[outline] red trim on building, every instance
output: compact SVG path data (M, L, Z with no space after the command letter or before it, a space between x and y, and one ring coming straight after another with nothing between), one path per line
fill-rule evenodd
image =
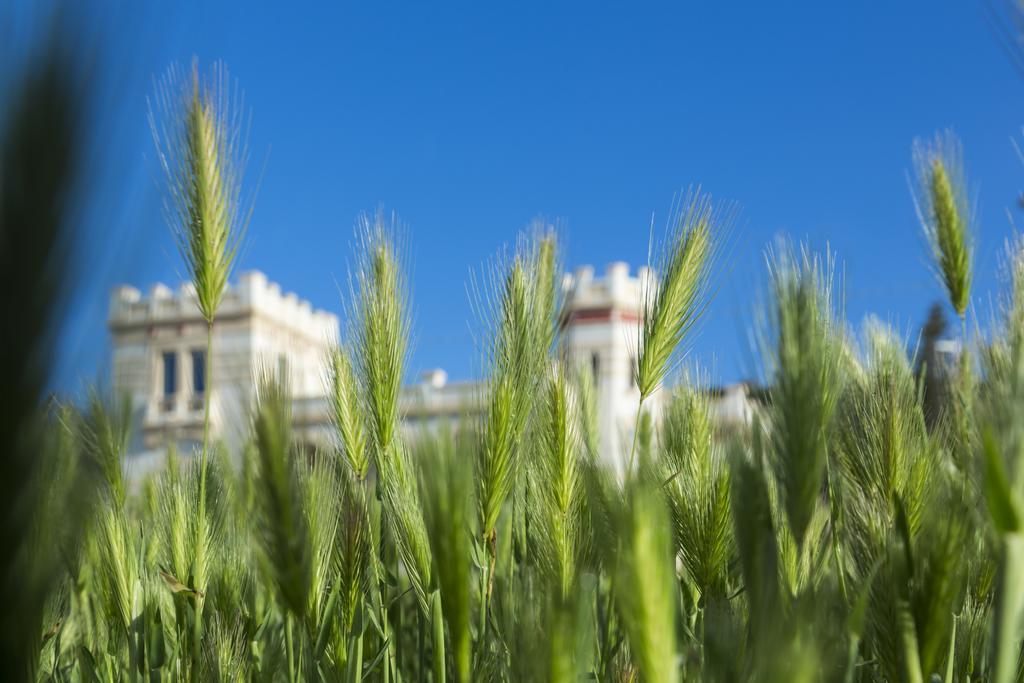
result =
M614 321L634 323L639 321L639 317L635 312L619 310L609 307L604 307L600 308L581 309L571 312L564 324L584 324L610 322Z

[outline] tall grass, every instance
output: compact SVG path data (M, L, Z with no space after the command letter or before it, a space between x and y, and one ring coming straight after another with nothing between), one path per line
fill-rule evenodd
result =
M199 311L207 325L203 433L199 482L197 535L195 541L198 568L206 567L207 542L207 478L213 386L213 354L214 322L236 260L250 212L242 205L242 176L246 155L241 96L223 64L216 65L208 75L201 76L197 60L193 60L190 75L172 67L160 84L150 107L150 127L166 179L166 207L168 219L194 290ZM192 586L196 596L193 645L193 666L198 667L202 636L205 574L196 572ZM198 679L199 669L193 668L192 677Z
M714 205L710 197L697 190L685 195L671 220L669 233L661 247L661 253L655 265L662 275L656 283L643 283L642 303L643 317L638 335L637 348L639 356L635 371L635 381L640 393L636 423L641 424L644 403L663 382L672 369L677 352L686 335L700 317L706 302L709 273L721 235L730 216L728 211ZM632 472L639 430L634 428L634 442L630 453L628 470Z
M801 249L770 253L762 353L768 397L748 423L725 429L716 421L705 375L685 376L663 396L662 411L644 410L670 378L708 299L710 267L732 214L698 192L684 199L659 250L657 277L641 299L633 445L617 454L628 475L618 478L599 461L597 387L567 353L561 331L558 241L547 230L529 229L495 273L484 299L489 315L481 343L486 386L480 412L417 434L403 428L400 397L408 362L411 315L398 224L381 214L359 218L345 341L330 357L328 404L335 438L315 447L296 443L287 375L261 374L247 442L234 454L205 440L199 462L169 452L167 468L133 487L121 472L129 437L121 409L98 394L85 404L40 408L47 356L3 337L6 414L2 583L5 595L1 665L10 678L63 681L444 681L448 680L767 681L1020 680L1022 673L1024 425L1024 258L1019 243L1012 243L1006 308L989 334L966 339L956 382L928 421L909 343L879 321L870 321L859 344L843 323L842 302L833 287L832 259ZM215 85L192 74L183 90L165 91L178 114L156 137L171 144L163 158L184 259L210 334L245 222L239 199L241 150ZM20 132L26 116L60 117L61 87L44 72L7 125L0 180L32 176L43 197L28 207L17 193L0 192L4 263L21 264L6 248L30 237L14 228L30 221L50 230L47 240L22 246L40 272L25 274L25 302L55 294L44 268L58 233L61 169L33 167L51 141ZM917 198L943 288L963 320L971 304L973 238L958 166L945 143L919 152L926 194ZM95 484L99 499L93 511L61 505L70 490ZM24 310L36 340L52 322L45 309Z

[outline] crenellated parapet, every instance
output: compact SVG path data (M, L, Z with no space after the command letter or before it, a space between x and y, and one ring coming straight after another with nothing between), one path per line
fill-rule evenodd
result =
M291 292L283 292L279 284L271 281L262 272L254 270L240 274L237 282L227 288L217 314L217 320L227 321L259 314L314 339L338 340L339 318L333 313L320 309L314 309L310 302ZM174 291L162 282L151 286L146 296L134 287L123 285L112 290L108 322L112 331L163 324L189 324L202 322L194 288L191 283L184 283Z
M644 297L653 290L656 282L651 269L645 266L639 268L633 276L626 262L613 262L606 267L603 276L595 277L593 266L582 266L563 276L562 285L568 322L605 317L613 312L631 322L639 319Z

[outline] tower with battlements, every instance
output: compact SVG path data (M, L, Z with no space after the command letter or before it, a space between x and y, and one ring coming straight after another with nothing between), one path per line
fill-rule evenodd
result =
M634 377L642 316L642 303L645 290L653 285L651 271L644 266L632 277L626 263L616 262L609 265L601 277L596 277L591 266L583 266L563 278L564 310L562 324L562 342L567 349L570 362L592 374L597 401L601 457L606 464L621 472L632 442L639 396ZM645 403L645 410L650 410L655 417L662 401L660 390Z
M255 393L255 378L262 369L274 371L286 366L293 394L296 429L300 437L312 437L325 426L320 416L310 420L303 407L324 395L328 348L338 340L339 322L334 314L316 309L292 293L285 293L258 270L242 274L237 283L227 289L214 324L214 355L212 387L205 386L207 324L200 315L193 288L187 283L175 291L157 283L144 298L137 289L123 285L112 292L108 322L112 344L112 383L115 391L131 398L141 449L157 449L172 441L186 445L202 439L204 399L210 392L212 432L231 443L244 438Z

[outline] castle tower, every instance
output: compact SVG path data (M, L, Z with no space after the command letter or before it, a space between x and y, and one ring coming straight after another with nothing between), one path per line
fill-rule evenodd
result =
M131 398L142 449L155 449L171 441L187 447L202 440L204 400L209 391L211 399L211 433L234 444L244 437L255 395L255 378L261 369L287 368L293 396L293 414L297 436L313 440L327 426L320 415L307 415L312 404L321 413L329 347L338 340L339 324L336 315L312 307L292 293L285 294L260 271L242 273L237 283L226 291L214 325L214 358L212 387L205 386L207 324L200 315L193 287L184 283L176 293L161 283L153 286L146 298L135 288L121 285L112 292L108 322L112 345L113 390Z
M599 448L603 462L621 474L624 470L632 442L639 396L634 377L642 313L642 300L645 287L653 284L650 270L643 266L633 278L626 263L614 262L607 267L603 277L595 279L592 267L585 266L564 277L563 290L565 301L562 334L570 362L592 373L598 405L600 443ZM645 409L657 413L661 396L659 392L645 403Z

